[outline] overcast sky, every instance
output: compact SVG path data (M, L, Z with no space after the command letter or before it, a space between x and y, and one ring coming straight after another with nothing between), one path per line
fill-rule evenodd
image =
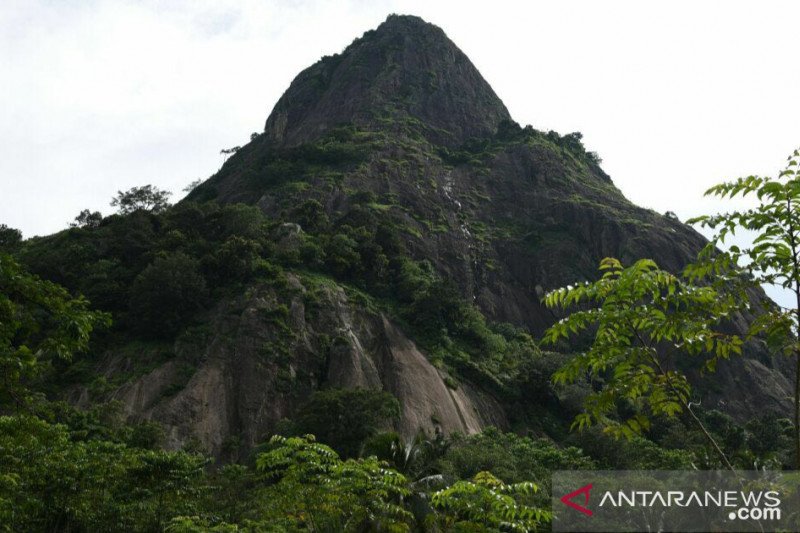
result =
M22 229L25 237L59 231L84 207L110 214L109 200L117 190L150 183L177 193L196 178L207 178L221 166L220 149L247 142L250 132L261 131L269 111L295 75L323 55L339 52L366 30L376 27L390 13L416 14L440 26L472 60L520 123L564 133L582 131L587 148L598 152L616 185L634 202L661 212L672 210L682 218L715 208L701 193L715 182L747 174L778 172L790 151L800 145L800 2L560 1L491 2L399 1L175 1L163 2L2 0L0 14L0 222Z

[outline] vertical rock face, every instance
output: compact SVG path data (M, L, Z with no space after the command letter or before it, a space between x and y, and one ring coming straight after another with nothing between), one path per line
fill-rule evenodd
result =
M334 127L343 123L370 124L391 118L398 113L405 113L423 123L430 139L447 146L458 146L469 138L490 135L496 131L501 121L511 119L505 106L466 56L446 36L442 30L417 17L392 15L375 30L370 31L354 42L341 54L324 58L298 75L276 105L265 126L266 136L282 146L293 146L316 139Z
M340 287L325 287L312 314L303 303L307 288L298 278L290 276L295 295L288 298L268 287L254 287L247 296L220 303L208 319L207 325L213 336L205 346L177 346L177 360L199 357L200 363L190 379L176 390L177 363L170 361L120 388L114 396L126 406L128 416L155 420L167 427L167 446L178 448L197 439L206 450L223 459L244 459L249 451L274 431L281 420L292 416L314 390L323 386L386 390L399 400L402 410L400 419L392 423L394 429L409 441L421 430L432 435L438 428L446 433L473 434L488 425L506 427L507 423L501 407L493 398L465 384L454 385L445 372L434 367L403 332L384 315L371 313L351 302ZM289 341L270 319L271 313L283 304L292 310L288 325L293 333ZM116 356L107 370L109 375L119 371L125 360ZM281 343L283 357L276 358L275 346ZM331 348L324 347L328 339L335 339Z

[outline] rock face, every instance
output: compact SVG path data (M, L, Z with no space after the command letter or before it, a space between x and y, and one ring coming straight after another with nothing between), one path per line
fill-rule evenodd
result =
M280 420L290 417L312 392L322 386L387 390L399 399L403 414L393 428L409 441L420 429L431 434L438 428L447 433L473 434L488 425L507 426L501 407L492 398L466 385L450 388L444 372L434 367L403 332L381 313L372 313L351 301L342 287L328 285L316 286L311 293L305 282L290 274L290 291L278 291L268 286L258 286L235 300L221 302L210 314L206 322L209 338L198 344L177 343L175 358L121 387L112 397L122 402L131 418L156 420L168 428L167 447L178 448L195 439L212 454L223 459L244 459L246 453L274 432ZM179 367L190 360L197 368L186 382L180 382ZM126 361L118 356L112 357L106 370L109 376L119 371ZM313 300L313 310L304 303Z
M378 217L403 231L403 246L415 260L427 261L440 276L451 281L492 320L513 323L538 335L557 318L539 303L542 292L576 281L596 278L598 261L610 255L628 263L643 257L654 258L661 267L678 272L707 241L679 220L634 206L618 190L576 136L524 129L512 122L504 105L462 52L439 29L415 17L394 16L356 41L341 54L323 59L299 74L268 117L264 132L242 148L218 172L189 195L189 199L252 203L283 223L281 246L297 246L303 231L315 223L297 210L312 200L336 228L349 224L357 217ZM156 419L168 426L173 447L195 437L218 456L236 455L229 446L234 440L242 451L256 445L316 389L334 386L385 389L399 397L403 416L396 429L408 437L421 428L472 433L488 425L507 426L503 407L489 394L462 380L456 389L391 319L350 299L341 286L312 291L307 280L294 277L295 296L285 302L269 287L248 290L248 294L219 304L206 320L211 336L203 346L175 346L179 358L199 358L198 369L185 384L175 383L180 369L171 361L121 388L115 396L124 402L131 416ZM767 411L790 412L787 360L772 356L756 343L749 344L746 364L721 362L713 387L702 388L704 407L721 408L740 420ZM282 304L288 311L289 331L276 327L274 311ZM306 302L312 292L320 301L313 313ZM122 364L117 356L108 368ZM737 317L739 330L747 317Z
M313 140L341 123L369 124L380 118L389 118L399 110L424 123L430 138L441 144L456 146L473 137L493 134L502 120L510 119L507 109L470 61L446 36L442 30L416 17L392 15L377 29L369 32L349 46L342 54L326 57L299 74L276 105L265 126L266 137L282 146L292 146Z

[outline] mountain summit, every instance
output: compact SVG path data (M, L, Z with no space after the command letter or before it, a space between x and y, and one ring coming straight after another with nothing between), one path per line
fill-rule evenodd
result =
M403 114L425 123L430 140L449 146L458 146L470 138L494 134L501 122L511 118L504 105L471 62L441 29L414 16L391 15L383 24L356 40L340 54L325 57L299 74L278 102L266 123L266 136L284 146L293 146L315 139L337 125L351 123L362 126Z

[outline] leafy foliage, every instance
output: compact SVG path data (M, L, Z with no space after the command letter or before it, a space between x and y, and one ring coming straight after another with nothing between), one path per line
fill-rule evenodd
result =
M495 428L488 428L474 436L455 438L447 452L439 462L438 466L442 473L461 479L468 479L483 471L490 471L508 482L521 482L527 480L548 480L551 472L557 470L569 470L592 469L596 464L579 449L574 447L560 448L547 439L534 439L500 431Z
M393 468L405 475L411 481L418 481L428 477L438 475L440 469L437 463L448 451L451 445L451 441L443 435L441 431L437 431L433 437L428 437L422 430L410 442L404 442L400 436L393 432L381 433L367 440L362 450L362 455L369 456L373 455L386 462Z
M98 211L93 212L88 209L84 209L77 215L72 223L70 223L70 227L91 228L95 228L99 226L103 219L102 214Z
M213 291L250 280L268 271L270 267L266 260L273 246L268 237L268 222L257 208L238 205L222 207L214 204L184 203L159 214L139 210L129 215L107 217L99 227L76 227L49 237L32 239L24 243L17 255L23 264L41 276L64 285L71 291L83 294L102 310L113 312L117 329L144 333L146 337L170 337L188 323ZM161 283L167 284L166 290L162 292ZM167 318L167 322L160 325L161 318ZM154 309L155 315L149 315L149 309Z
M697 264L688 270L691 275L700 277L712 271L721 282L747 287L756 284L778 285L793 292L797 303L786 310L770 304L765 305L763 311L751 325L749 336L764 334L773 347L797 359L794 396L795 414L794 418L796 449L796 464L800 466L800 345L798 341L800 337L800 150L795 150L789 157L786 167L775 177L747 176L711 187L706 193L720 198L755 197L759 205L750 209L694 218L688 223L698 223L716 231L712 240L702 253ZM726 253L721 253L716 249L740 229L754 231L757 235L750 246L730 245Z
M599 264L603 274L599 281L555 290L543 298L548 307L566 309L583 304L589 308L576 311L549 328L544 340L552 344L590 328L594 329L593 342L589 349L573 358L552 377L559 384L572 383L586 376L595 381L598 388L584 399L585 412L576 417L573 427L582 429L596 423L602 423L611 434L630 438L648 429L651 423L649 415L672 417L685 410L702 426L690 409L690 386L685 376L674 369L674 358L684 354L706 356L705 369L713 371L719 359L742 353L742 340L737 336L720 332L720 322L729 317L736 308L737 302L731 295L722 295L710 286L698 286L662 270L651 260L644 259L625 269L617 259L607 258ZM622 401L629 406L633 413L620 421L615 416Z
M304 526L311 530L346 531L357 530L368 523L379 529L406 531L413 516L399 504L401 498L409 493L405 477L387 468L373 458L342 461L332 449L316 442L312 436L287 438L276 436L270 440L271 449L256 458L257 468L269 478L278 480L276 485L268 489L270 495L268 515L273 512L276 518L286 520L292 527Z
M526 532L536 530L544 522L549 522L551 518L550 512L526 505L520 501L520 497L531 495L539 490L538 486L529 482L507 485L488 472L480 472L470 481L459 481L447 488L431 494L432 506L440 512L435 521L446 529L455 528L469 524L483 524L488 531L513 531Z
M134 187L126 191L118 191L117 195L113 198L110 205L114 207L118 207L118 212L123 215L132 213L140 210L158 213L163 211L170 206L169 199L171 192L158 189L158 188L150 184L142 186Z
M345 457L354 457L358 455L365 440L387 426L391 421L399 416L400 408L397 398L384 391L361 389L329 389L315 392L306 404L300 408L295 418L295 431L300 434L315 434L324 442L330 445Z
M11 253L19 246L22 240L22 233L17 229L9 227L5 224L0 224L0 252Z
M158 258L138 275L134 281L132 289L131 308L132 315L137 317L136 328L145 336L165 337L173 335L197 310L201 309L207 295L206 282L199 272L199 266L197 262L183 253L178 252Z
M199 485L206 459L179 452L165 452L128 448L123 445L101 440L73 441L64 425L52 425L30 415L0 416L0 531L134 530L158 530L163 527L167 516L190 513L200 492Z
M23 270L15 260L6 254L0 254L0 371L2 382L0 390L0 406L12 404L16 409L26 403L28 393L26 383L40 374L55 359L70 360L74 354L88 348L90 335L94 329L110 324L110 317L106 314L89 311L89 302L82 297L74 298L63 288L51 282L43 280Z

